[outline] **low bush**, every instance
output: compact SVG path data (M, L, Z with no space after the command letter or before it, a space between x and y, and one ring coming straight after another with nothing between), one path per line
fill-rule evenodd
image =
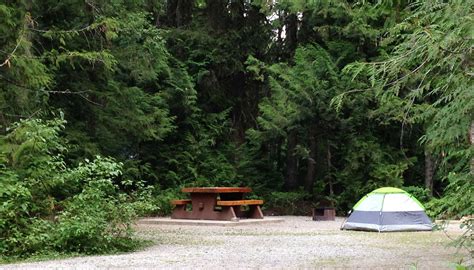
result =
M429 190L425 188L416 186L408 186L406 187L402 187L402 189L414 197L418 200L423 204L428 203L432 198L433 197L429 194Z
M138 247L141 242L134 239L131 225L138 213L154 209L146 201L139 203L133 196L147 194L147 189L137 189L130 193L121 192L118 185L125 182L122 178L122 164L109 158L96 157L93 161L86 160L75 167L67 166L62 154L67 148L59 135L65 121L59 119L47 121L31 119L16 124L6 136L0 137L0 251L2 261L46 254L57 254L72 253L91 254L127 251Z
M281 215L310 215L313 204L311 201L311 194L300 191L298 192L272 192L269 196L265 197L265 202L263 210L268 214Z

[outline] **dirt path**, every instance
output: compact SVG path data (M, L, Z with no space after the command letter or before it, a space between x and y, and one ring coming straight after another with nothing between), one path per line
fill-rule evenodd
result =
M455 254L456 250L445 246L451 241L442 232L381 233L346 231L339 230L342 219L332 222L316 222L307 217L284 217L285 221L281 223L252 225L236 227L158 225L139 225L139 235L157 243L143 251L121 255L81 257L62 260L0 266L3 269L168 269L329 269L386 269L390 268L403 269L452 269L452 263L460 259L460 254ZM449 229L450 235L458 235L461 231L453 224Z

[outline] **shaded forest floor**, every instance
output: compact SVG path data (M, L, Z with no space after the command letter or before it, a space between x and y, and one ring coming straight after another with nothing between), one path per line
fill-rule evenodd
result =
M215 269L219 268L230 269L272 269L351 268L375 268L384 269L389 268L414 269L452 269L453 264L468 254L464 251L456 252L455 248L448 246L451 241L443 231L427 232L411 232L379 233L348 231L340 231L339 228L343 219L339 218L334 222L316 222L307 217L283 217L285 221L281 223L252 225L232 227L159 225L137 225L139 236L145 239L152 240L155 244L141 251L118 255L80 257L62 260L6 265L2 265L6 269L98 269ZM454 238L462 233L457 224L451 224L447 229L448 235Z

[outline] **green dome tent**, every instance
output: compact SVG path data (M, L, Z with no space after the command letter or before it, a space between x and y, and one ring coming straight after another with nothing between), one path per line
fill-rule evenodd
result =
M375 190L363 197L353 208L352 212L341 228L349 230L360 230L384 232L385 231L428 231L432 230L432 225L431 221L426 214L422 205L417 199L403 190L391 187L384 187Z

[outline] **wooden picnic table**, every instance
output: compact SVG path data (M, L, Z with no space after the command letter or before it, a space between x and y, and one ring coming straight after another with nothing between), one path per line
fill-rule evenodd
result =
M237 220L240 218L250 218L263 219L263 214L259 206L263 204L263 200L245 200L244 195L253 191L248 187L190 187L180 190L185 193L189 193L190 199L182 200L173 200L171 203L175 206L171 218L176 219L219 220ZM242 206L248 206L248 210L243 211ZM191 209L187 210L187 205L191 205Z

